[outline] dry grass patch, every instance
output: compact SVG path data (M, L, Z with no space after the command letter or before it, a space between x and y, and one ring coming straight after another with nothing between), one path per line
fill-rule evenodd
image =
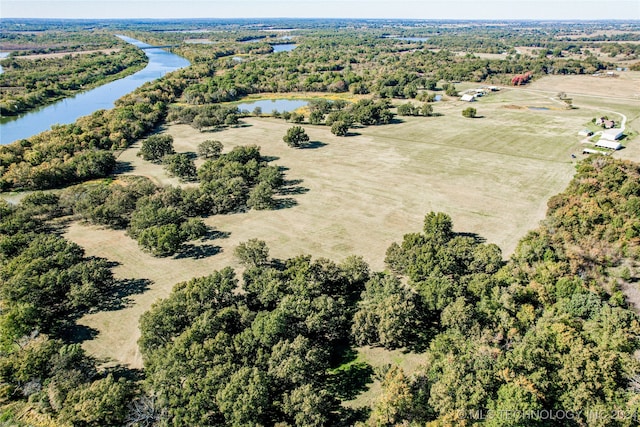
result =
M617 97L640 102L640 72L616 72L617 77L596 77L589 75L580 75L570 76L550 75L536 80L525 87L528 89L541 90L556 93L563 91L570 95L575 94L604 97L605 99Z

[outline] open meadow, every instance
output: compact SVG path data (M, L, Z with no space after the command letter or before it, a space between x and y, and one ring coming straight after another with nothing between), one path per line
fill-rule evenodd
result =
M460 112L470 104L453 99L433 104L438 117L399 117L396 124L353 129L349 137L335 137L326 126L303 125L312 140L309 148L291 149L281 140L291 123L267 117L243 119L245 125L216 132L200 132L186 125L167 125L161 132L173 135L176 152L195 152L198 144L207 139L221 140L226 151L238 145L257 144L272 163L284 167L294 193L280 196L294 201L289 207L273 211L254 211L206 218L205 222L219 232L216 238L199 243L201 247L193 257L155 258L139 249L136 242L121 232L73 222L65 236L84 247L89 255L105 257L119 264L115 269L116 275L123 278L148 279L151 283L145 292L132 296L128 306L116 312L101 312L85 316L79 323L95 330L97 336L83 344L94 355L137 368L143 366L136 342L139 336L138 319L157 299L168 296L174 284L228 266L239 267L231 254L239 243L255 237L266 241L274 258L288 258L302 253L339 260L351 254L361 255L375 271L383 269L385 252L390 243L401 240L403 234L420 230L424 215L430 211L444 211L453 217L455 231L476 234L501 247L506 258L512 253L518 241L544 217L547 199L565 188L573 174L575 163L582 156L578 131L599 112L620 109L628 117L627 126L637 129L640 104L621 99L603 99L609 90L605 84L597 97L574 96L576 109L565 109L552 92L561 90L571 94L572 77L567 77L566 88L555 79L544 79L528 88L504 88L473 103L480 117L475 119L463 118ZM122 173L147 176L159 184L176 185L178 180L167 177L161 166L148 163L135 156L139 148L136 144L119 155ZM637 141L633 141L618 155L638 159ZM620 80L631 92L635 79Z

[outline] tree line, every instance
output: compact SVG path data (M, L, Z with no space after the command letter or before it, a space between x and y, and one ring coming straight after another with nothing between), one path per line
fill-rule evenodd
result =
M115 166L115 157L112 150L125 148L132 143L150 133L166 117L168 105L178 98L189 81L214 72L210 67L196 66L177 71L155 81L147 83L128 95L117 100L112 110L99 110L90 115L82 117L72 124L57 126L46 132L6 145L0 146L0 189L4 191L9 190L54 188L109 175Z
M68 97L80 92L129 75L141 69L147 64L148 60L146 56L140 49L126 45L111 53L96 52L72 56L71 54L56 58L45 58L23 59L18 56L8 58L0 61L3 71L0 75L0 114L4 116L14 116L54 102L60 99Z

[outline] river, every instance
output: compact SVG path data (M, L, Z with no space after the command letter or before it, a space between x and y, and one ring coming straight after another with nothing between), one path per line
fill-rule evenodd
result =
M144 51L149 59L148 66L134 74L62 100L55 103L16 117L6 117L0 118L0 144L8 144L16 140L27 138L50 129L52 125L73 123L80 117L91 114L96 110L113 108L115 100L133 91L143 84L161 77L167 73L185 67L191 64L186 59L159 48L154 48L147 44L125 36L117 36L138 47L146 47Z

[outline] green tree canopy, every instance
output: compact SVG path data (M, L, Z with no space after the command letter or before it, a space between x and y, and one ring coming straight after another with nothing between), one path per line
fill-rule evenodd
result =
M309 141L309 137L301 126L293 126L287 130L287 132L283 138L284 142L291 147L300 147Z
M152 135L150 136L142 142L142 146L137 156L141 156L145 160L157 163L162 161L164 156L175 152L173 148L173 137L170 135L163 134L165 135Z

